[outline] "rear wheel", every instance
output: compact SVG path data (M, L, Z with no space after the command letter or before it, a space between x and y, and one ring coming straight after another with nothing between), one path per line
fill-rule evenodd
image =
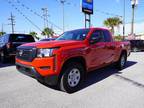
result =
M1 51L0 56L1 63L6 63L6 57L3 51L2 53Z
M66 67L66 69L64 69L64 73L61 78L60 83L60 89L63 91L70 93L72 93L78 90L79 90L84 78L84 70L83 66L79 63L71 62L73 63L69 63Z
M127 60L127 56L126 53L122 53L120 57L118 63L117 61L117 65L116 65L119 70L120 68L120 70L124 68Z
M133 48L133 52L138 52L138 48L134 47L136 48Z

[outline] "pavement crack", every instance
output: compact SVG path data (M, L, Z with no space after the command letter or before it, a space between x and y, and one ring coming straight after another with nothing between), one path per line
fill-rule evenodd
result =
M114 75L117 77L121 79L131 83L136 86L144 89L144 84L142 84L138 82L125 77L120 75Z

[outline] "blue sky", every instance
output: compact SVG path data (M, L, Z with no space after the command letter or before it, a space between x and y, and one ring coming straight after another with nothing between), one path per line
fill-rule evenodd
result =
M10 13L12 12L15 17L16 21L15 30L17 32L23 32L27 33L30 31L35 31L39 33L42 32L39 30L28 21L16 10L6 1L12 1L12 2L15 6L17 8L26 16L36 25L40 28L43 29L44 25L43 19L42 19L31 12L27 9L23 7L18 3L16 1L18 0L0 0L0 25L4 24L3 29L7 32L11 32L11 28L9 24L8 18L10 17ZM123 0L94 0L94 13L91 18L92 18L92 25L97 27L101 27L104 26L103 23L103 21L109 17L113 17L113 15L108 15L97 11L95 10L99 10L105 12L111 13L122 16L123 14ZM42 11L41 8L46 7L48 8L49 16L50 14L49 20L55 24L62 28L62 6L58 0L20 0L23 4L39 14L42 15ZM80 0L67 0L67 4L65 6L65 26L66 30L68 30L78 28L83 28L84 26L84 15L80 10ZM144 7L144 0L139 0L139 4L137 8L136 9L135 20L137 23L141 23L144 22L144 11L143 13ZM131 7L130 0L125 0L126 1L126 22L131 22ZM53 26L56 32L60 33L60 31ZM50 23L49 26L51 27ZM1 25L0 27L1 30Z

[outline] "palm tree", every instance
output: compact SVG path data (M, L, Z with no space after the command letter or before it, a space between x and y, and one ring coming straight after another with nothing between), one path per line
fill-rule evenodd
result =
M45 36L49 36L47 37L53 36L54 32L53 29L49 28L45 28L42 32L41 34Z
M38 37L36 32L32 31L30 33L28 33L34 37L39 40L41 38Z
M104 25L111 28L112 35L113 33L114 35L114 27L117 26L118 27L121 23L122 25L122 22L120 18L118 17L111 17L113 18L108 18L104 21Z
M7 33L5 32L0 32L0 36L1 36Z

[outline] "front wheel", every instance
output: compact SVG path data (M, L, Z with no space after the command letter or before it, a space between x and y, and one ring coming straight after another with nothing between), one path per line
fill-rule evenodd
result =
M122 53L120 57L118 63L117 61L117 65L116 65L119 70L120 68L120 70L124 68L127 60L127 56L126 53Z
M66 92L68 93L72 93L78 90L79 90L84 78L84 70L83 66L79 63L71 62L73 63L69 63L66 67L66 69L64 69L64 73L61 78L60 84L60 88L61 90Z

